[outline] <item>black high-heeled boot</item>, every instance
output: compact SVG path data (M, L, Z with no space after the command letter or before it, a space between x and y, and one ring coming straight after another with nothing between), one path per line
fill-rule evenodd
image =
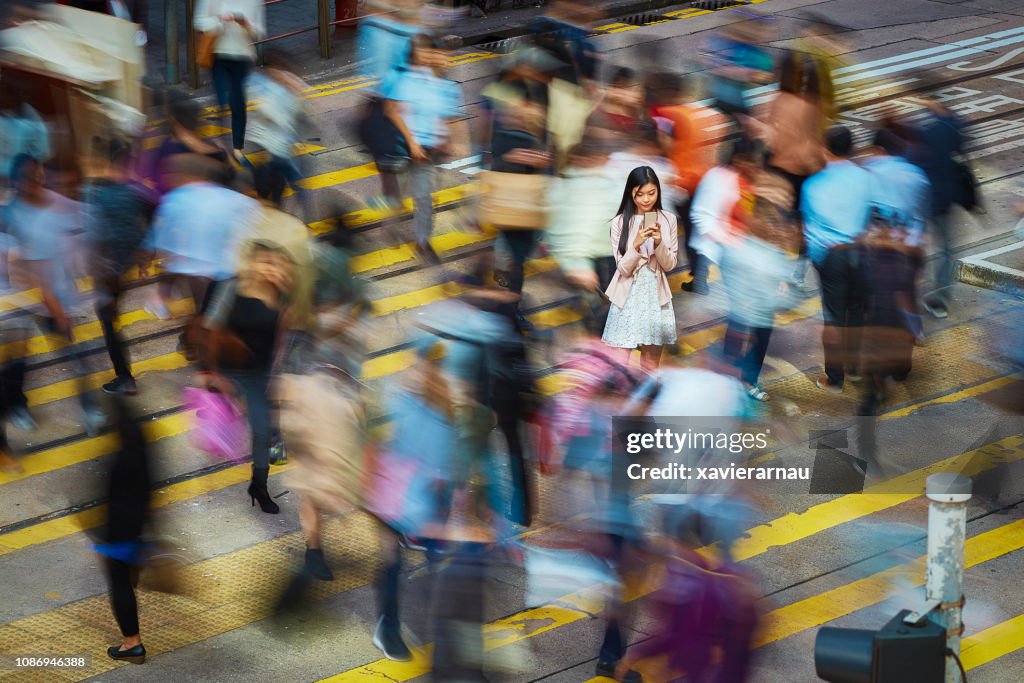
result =
M258 501L260 507L263 512L271 514L278 514L280 510L279 506L272 500L268 492L267 483L269 468L259 469L253 468L252 480L248 488L248 493L252 500L254 506Z
M308 576L324 581L332 581L334 578L333 574L326 562L322 549L315 549L307 548L305 554L305 565L304 569Z

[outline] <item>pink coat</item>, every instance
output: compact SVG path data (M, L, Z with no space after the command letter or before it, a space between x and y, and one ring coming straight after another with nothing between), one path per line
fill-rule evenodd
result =
M661 229L661 241L649 263L634 246L637 235L643 223L643 214L635 216L630 227L627 249L624 255L619 253L619 241L622 229L622 215L618 216L611 222L611 238L617 267L606 293L612 303L620 308L624 307L633 283L640 268L652 265L655 273L659 278L659 305L663 306L671 302L671 292L666 273L676 268L678 247L677 219L674 214L661 210L658 221Z

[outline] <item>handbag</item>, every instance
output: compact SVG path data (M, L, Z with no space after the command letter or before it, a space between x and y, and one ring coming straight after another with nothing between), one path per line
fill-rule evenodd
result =
M212 69L215 57L214 49L220 33L215 31L199 32L196 39L196 63L199 67L207 70Z
M249 428L244 412L233 398L225 394L195 387L186 387L183 391L183 402L186 409L196 412L197 427L192 433L192 442L195 447L209 455L233 461L242 461L248 456Z
M404 533L412 534L427 521L427 516L419 509L423 506L418 499L422 497L423 491L415 492L418 480L422 484L427 479L421 475L421 464L415 460L398 456L383 447L368 444L365 462L369 465L366 470L366 479L363 486L363 503L365 510L392 528Z
M400 131L384 112L384 100L377 98L370 101L358 126L358 134L361 141L368 149L380 171L395 174L404 172L410 164L410 154L406 140Z
M547 227L548 219L548 208L547 201L549 176L542 174L523 174L492 171L480 172L481 194L478 206L478 220L481 225L488 225L503 229L542 229Z
M209 329L205 327L201 316L195 316L185 324L184 337L185 357L191 361L200 361L208 367L220 367L232 369L243 368L251 352L243 340L234 332L225 328Z

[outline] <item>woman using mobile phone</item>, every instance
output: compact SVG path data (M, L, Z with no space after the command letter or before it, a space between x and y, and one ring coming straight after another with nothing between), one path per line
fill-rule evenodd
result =
M618 214L611 222L611 238L616 264L616 271L606 293L612 303L602 340L609 346L626 350L639 349L641 353L641 365L647 371L659 367L663 346L676 343L676 325L667 275L677 264L678 239L676 217L662 209L660 181L652 168L643 166L633 169L628 176Z

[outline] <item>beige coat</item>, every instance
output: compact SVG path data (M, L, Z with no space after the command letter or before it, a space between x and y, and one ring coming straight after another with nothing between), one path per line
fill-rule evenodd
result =
M642 267L651 267L659 277L659 305L663 306L671 302L671 292L666 273L671 271L677 266L678 239L677 222L675 215L662 210L658 220L661 230L661 242L650 259L643 257L635 247L634 243L643 223L643 215L635 216L630 227L627 249L624 255L619 252L619 242L622 230L622 215L618 216L611 222L611 240L617 267L606 293L612 303L620 308L624 307L637 274Z

